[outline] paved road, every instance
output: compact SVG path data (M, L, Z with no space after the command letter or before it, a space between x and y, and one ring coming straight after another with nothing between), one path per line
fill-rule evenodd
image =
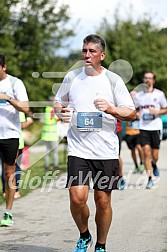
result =
M167 252L167 156L166 152L167 146L167 142L163 141L161 147L159 165L161 173L160 181L155 180L155 188L151 190L147 190L143 189L146 182L146 175L140 175L132 174L133 165L130 157L130 153L127 149L126 145L123 141L123 146L122 155L124 163L124 174L127 180L127 189L123 191L113 191L113 221L108 238L108 252ZM30 252L72 252L77 238L78 238L78 232L70 215L69 208L68 189L58 189L57 187L61 188L63 184L64 176L56 180L52 189L48 187L41 192L41 189L35 190L25 197L15 200L13 209L15 225L9 228L0 227L0 251L7 252L7 251ZM93 193L91 190L88 203L91 209L90 224L90 229L95 241L94 212L95 208L93 200ZM3 212L4 206L0 206L0 212ZM93 247L88 251L93 252Z

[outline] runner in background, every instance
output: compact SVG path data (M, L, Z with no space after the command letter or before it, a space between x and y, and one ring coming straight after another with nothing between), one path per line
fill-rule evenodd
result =
M149 86L147 91L143 90L137 93L136 93L134 101L139 108L140 112L140 124L141 142L141 146L143 147L145 167L147 172L148 178L148 182L146 186L147 189L151 189L153 187L152 172L154 176L159 176L160 174L159 170L157 166L157 162L159 157L159 152L160 144L162 137L162 122L161 115L166 114L167 112L167 102L164 93L160 90L154 87L156 81L156 77L154 73L150 71L144 73L143 82Z
M0 55L0 151L3 159L4 165L4 170L6 185L5 183L6 201L6 208L2 219L0 223L1 226L9 226L13 225L13 220L12 209L15 192L15 176L12 176L15 172L18 153L19 141L21 126L19 115L19 111L26 113L30 112L29 111L28 97L27 94L26 89L22 81L19 79L6 73L7 68L4 55Z
M119 141L119 174L120 178L119 183L118 187L119 185L119 190L124 190L126 183L125 185L125 181L123 177L123 161L121 157L121 153L122 137L123 139L122 133L122 129L123 129L121 121L117 120L117 134Z
M126 122L126 128L124 140L126 141L127 145L131 152L131 154L134 164L134 169L133 173L143 173L145 169L144 164L144 159L143 150L141 146L140 134L139 125L139 120L137 120L133 122ZM139 164L138 161L138 157L136 157L139 156ZM138 153L138 155L136 153L136 149Z
M19 141L18 157L16 165L16 191L14 197L16 199L20 197L21 196L19 190L19 184L21 173L21 167L22 155L24 147L24 141L23 134L22 130L27 127L33 123L33 119L30 117L26 117L25 113L21 112L19 112L19 114L21 125L21 129ZM1 175L2 183L2 187L3 197L6 197L5 186L4 168L2 165L2 177Z

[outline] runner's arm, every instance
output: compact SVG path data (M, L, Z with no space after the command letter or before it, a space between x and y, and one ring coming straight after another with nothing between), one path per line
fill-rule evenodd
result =
M167 114L167 108L162 108L159 110L153 109L155 108L150 108L150 113L156 115L160 115Z
M100 111L102 111L108 114L110 114L116 118L122 121L134 121L136 118L136 111L135 109L131 109L127 107L116 107L110 104L109 102L102 98L99 98L94 101L94 103L96 108Z
M29 112L29 106L28 101L19 101L11 97L6 94L0 93L0 100L5 100L11 104L15 109L22 112L27 113Z

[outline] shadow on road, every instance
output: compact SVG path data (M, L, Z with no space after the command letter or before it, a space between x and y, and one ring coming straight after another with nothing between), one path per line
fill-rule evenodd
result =
M7 252L11 251L24 252L22 251L27 252L33 252L31 251L36 252L60 252L60 250L54 248L50 248L39 246L30 245L20 244L5 244L1 243L0 248L0 252Z

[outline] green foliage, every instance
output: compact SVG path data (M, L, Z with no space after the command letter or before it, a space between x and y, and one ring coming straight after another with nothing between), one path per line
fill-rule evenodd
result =
M20 0L7 1L3 0L0 3L0 32L1 36L0 53L3 53L6 57L8 72L9 73L22 79L25 84L28 91L29 99L33 101L40 101L47 100L48 96L52 95L52 89L55 79L49 78L43 78L42 73L45 72L51 72L64 71L65 67L65 59L61 58L57 56L57 50L65 46L67 38L74 35L74 31L67 26L68 22L70 19L68 12L68 5L60 5L58 1L46 0L26 0L28 1ZM33 72L39 73L39 78L34 78Z
M30 101L40 101L47 100L49 96L53 94L53 85L58 87L63 78L47 78L43 77L43 72L64 72L70 69L70 67L80 59L80 51L73 51L67 58L58 56L58 50L68 46L67 39L75 34L72 28L69 28L68 23L70 19L68 5L61 5L61 1L43 0L0 0L0 33L1 39L0 48L0 52L6 56L7 65L9 73L21 78L25 84L28 91ZM114 24L110 24L107 18L103 19L97 32L106 39L107 47L107 55L103 65L107 67L115 60L120 59L126 60L133 66L133 77L128 85L130 89L142 82L142 75L145 70L151 70L155 72L157 76L157 87L163 90L167 93L166 88L167 70L167 28L160 30L157 26L152 24L152 18L148 15L143 16L143 18L136 22L133 21L130 13L126 20L121 20L118 10L116 11ZM44 108L32 108L32 110L39 112ZM129 13L133 11L131 8Z
M142 83L143 72L148 71L153 71L157 76L157 81L156 86L164 91L167 96L166 81L167 77L167 73L165 69L167 69L167 46L166 48L167 40L167 33L166 29L162 30L158 30L156 26L152 24L152 21L150 17L146 18L135 23L130 17L127 20L123 21L116 14L114 25L111 25L105 17L101 24L99 29L99 33L105 38L107 46L107 56L104 63L105 66L109 66L112 62L119 59L123 59L127 61L132 65L133 69L133 77L129 83L129 87L133 88L132 87Z
M14 29L13 29L12 10L11 11L13 5L14 8L19 1L20 0L1 0L0 3L0 35L1 39L0 48L0 53L6 55L9 65L13 65L13 71L15 71L17 75L19 72L17 65L17 61L14 57L11 62L11 60L9 55L14 55L15 51L15 44L13 38Z

